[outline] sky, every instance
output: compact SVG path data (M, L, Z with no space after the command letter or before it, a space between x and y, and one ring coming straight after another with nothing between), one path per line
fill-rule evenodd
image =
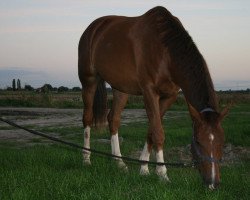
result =
M171 13L179 18L186 29L192 37L207 63L214 83L217 90L232 89L243 89L250 88L250 0L179 0L161 1L163 0L128 0L124 1L116 0L18 0L0 0L0 88L5 88L11 85L13 79L20 79L23 85L29 84L35 87L41 87L44 83L49 83L56 87L63 85L69 87L80 86L77 73L77 49L80 36L90 23L97 18L106 15L114 15L137 16L141 15L151 8L158 5L166 7Z

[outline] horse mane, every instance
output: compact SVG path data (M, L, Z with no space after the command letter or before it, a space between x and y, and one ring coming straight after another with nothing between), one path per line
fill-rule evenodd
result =
M204 59L193 40L189 34L185 29L178 18L172 15L166 8L158 6L148 11L146 14L150 18L156 29L160 35L160 39L163 44L167 49L171 57L171 59L179 70L181 71L184 77L188 78L191 85L192 90L189 90L190 96L189 100L197 101L207 105L200 105L198 106L200 110L203 109L202 106L212 107L213 109L217 110L218 105L217 100L215 96L214 87L213 83L211 79L207 65ZM199 97L196 96L199 94Z

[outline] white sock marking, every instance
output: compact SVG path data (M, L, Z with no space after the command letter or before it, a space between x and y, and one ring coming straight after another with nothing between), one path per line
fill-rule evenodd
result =
M84 130L84 147L86 148L90 148L90 131L91 129L88 125Z
M150 153L148 150L148 146L147 141L144 146L143 151L141 153L140 160L149 161ZM140 170L140 174L143 175L148 175L149 173L148 164L142 164Z
M91 128L89 126L85 126L87 127L84 129L84 148L90 148L90 132ZM84 163L88 164L92 164L90 162L90 155L91 153L89 151L83 150L83 155Z
M117 134L111 136L111 148L112 154L117 156L121 156L119 141L118 133L115 133ZM118 165L119 167L124 169L127 170L127 166L126 165L123 161L123 160L119 158L114 158L118 161Z
M160 165L156 166L156 174L162 178L164 180L169 181L169 179L167 175L167 170L165 165ZM164 161L163 151L161 150L159 150L156 154L156 161L160 163L163 163Z
M121 156L119 142L118 133L114 134L116 135L112 135L111 140L111 146L112 154L117 156Z

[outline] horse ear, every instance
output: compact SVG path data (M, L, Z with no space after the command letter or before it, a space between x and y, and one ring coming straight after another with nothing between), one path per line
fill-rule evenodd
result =
M225 107L221 112L219 117L219 121L222 121L225 117L226 116L228 115L229 111L229 109L233 106L231 102L230 104Z
M194 121L200 123L202 120L201 114L190 104L188 104L189 111L191 116Z

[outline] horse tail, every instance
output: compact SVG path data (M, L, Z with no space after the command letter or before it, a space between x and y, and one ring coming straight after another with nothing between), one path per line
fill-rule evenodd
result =
M105 82L102 78L98 83L97 88L95 94L93 108L93 125L99 130L104 129L107 125L107 92Z

